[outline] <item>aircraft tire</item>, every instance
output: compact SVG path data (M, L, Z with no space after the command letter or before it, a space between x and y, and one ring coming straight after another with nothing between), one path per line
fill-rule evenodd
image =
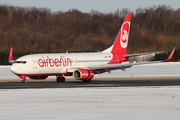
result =
M91 83L91 80L83 80L83 83Z
M27 82L26 79L22 79L22 83L26 83Z
M65 82L65 77L61 77L61 82Z
M57 77L56 81L59 82L65 82L65 77Z

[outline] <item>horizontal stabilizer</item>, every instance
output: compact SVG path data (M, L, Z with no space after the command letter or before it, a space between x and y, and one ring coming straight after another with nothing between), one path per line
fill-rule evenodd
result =
M126 58L139 56L146 55L148 55L157 53L161 53L165 51L160 51L158 52L153 52L141 53L135 54L125 55L122 57Z

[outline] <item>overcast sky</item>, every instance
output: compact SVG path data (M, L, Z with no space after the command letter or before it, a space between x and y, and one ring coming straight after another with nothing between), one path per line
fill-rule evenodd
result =
M107 13L116 11L118 9L120 10L124 8L128 8L130 11L134 11L138 8L140 7L142 8L151 7L154 5L158 6L159 5L166 5L171 7L172 8L176 9L180 8L180 1L178 0L0 0L0 4L11 5L15 6L28 7L36 7L38 8L43 7L50 8L52 12L61 11L67 11L70 9L77 9L83 12L90 12L93 8L93 10L97 10L104 13Z

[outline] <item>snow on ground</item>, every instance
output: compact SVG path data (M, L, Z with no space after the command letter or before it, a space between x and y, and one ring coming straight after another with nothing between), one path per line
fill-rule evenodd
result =
M9 79L17 79L19 78L10 71L10 66L0 66L0 80L2 80L6 79L4 80Z
M110 73L97 74L96 73L95 78L130 78L149 77L180 77L180 62L169 62L165 63L152 64L146 65L140 65L134 66L130 68L127 68L125 72L121 70L117 70L113 71L109 74ZM9 70L10 66L0 66L0 80L9 79L20 79ZM52 78L51 76L50 78ZM54 76L53 77L54 79Z
M97 75L94 77L101 78L99 77L112 78L132 78L149 77L180 77L180 62L170 62L166 63L162 63L154 64L142 65L132 66L131 68L127 68L125 72L121 70L117 70L113 71L109 74L110 73L105 73L98 75Z
M40 119L47 120L51 119L72 120L85 120L104 119L109 120L116 119L127 120L131 119L136 120L150 120L154 119L175 120L180 120L180 86L170 86L168 87L164 86L162 87L127 87L105 88L74 88L40 89L0 89L0 119L5 120L21 120ZM149 65L133 66L132 68L126 69L126 72L119 70L114 71L110 74L107 73L99 75L96 75L96 77L108 78L129 77L167 77L169 76L180 77L179 68L180 70L180 63L163 63L154 65ZM0 80L5 79L15 79L19 78L9 71L9 66L0 66Z
M154 119L159 120L159 119L168 120L180 120L180 86L172 87L167 87L129 87L107 88L72 88L50 89L22 89L0 90L0 119L5 120L25 120L23 119L29 120L34 119L38 120L40 119L47 120L51 119L56 120L92 120L96 119L98 120L102 119L109 120L133 120L150 120Z

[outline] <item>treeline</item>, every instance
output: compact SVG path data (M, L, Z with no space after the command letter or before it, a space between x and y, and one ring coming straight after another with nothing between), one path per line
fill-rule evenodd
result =
M13 46L14 50L15 58L19 57L25 54L39 53L52 52L79 52L98 51L103 50L111 46L127 13L133 13L129 43L128 53L134 53L156 51L171 51L175 45L178 49L176 55L177 55L176 59L177 61L180 57L179 51L180 47L180 8L176 10L170 7L162 5L163 6L153 6L149 8L139 8L133 12L127 9L117 10L111 13L102 13L98 11L93 10L89 13L84 13L75 9L72 9L66 12L59 11L57 12L51 12L51 10L47 8L34 8L36 7L29 8L17 7L4 5L0 5L0 64L7 64L7 60L9 52L10 47Z

